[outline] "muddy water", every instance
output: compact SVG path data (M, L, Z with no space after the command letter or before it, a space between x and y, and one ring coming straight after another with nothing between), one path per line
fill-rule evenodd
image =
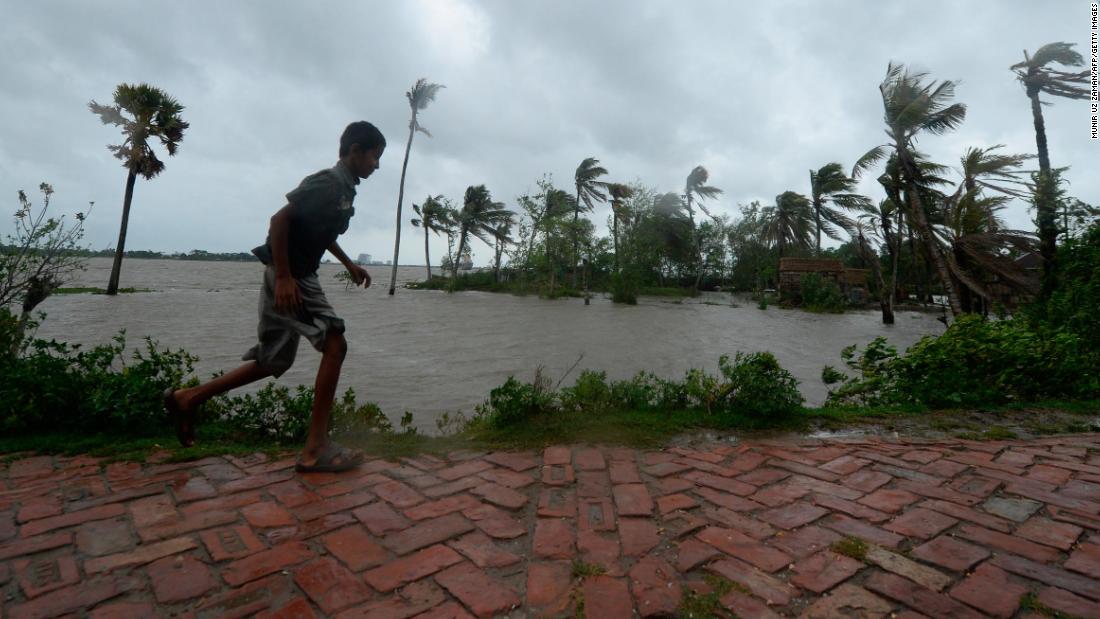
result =
M389 267L369 267L375 283L369 290L347 289L333 278L343 267L323 264L319 276L336 311L347 321L349 348L339 390L353 386L360 398L376 402L395 420L406 410L412 412L419 428L434 431L436 418L444 411L470 411L511 374L528 381L538 365L556 382L583 355L567 384L584 368L606 370L610 378L627 378L642 369L675 379L694 366L716 373L719 355L768 349L797 377L808 404L821 404L827 392L819 377L824 364L840 365L839 351L845 346L883 335L902 350L926 334L943 332L934 314L899 312L895 326L882 326L877 310L823 316L774 308L763 311L743 298L734 308L728 295L716 294L679 304L658 298L642 299L637 306L618 306L598 297L587 307L578 299L554 300L475 292L454 293L402 290L402 282L424 278L424 267L399 267L397 295L388 297ZM183 348L201 357L195 368L200 378L240 364L240 355L254 343L261 265L253 263L129 260L123 266L122 287L149 288L156 292L117 295L62 295L51 297L40 307L49 314L38 333L43 337L90 344L105 342L124 328L132 345L148 334L169 348ZM296 364L279 380L287 385L312 384L320 356L304 342ZM110 267L110 259L93 259L72 285L105 287Z

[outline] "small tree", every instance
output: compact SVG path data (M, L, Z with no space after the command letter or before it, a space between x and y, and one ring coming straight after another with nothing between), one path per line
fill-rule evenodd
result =
M0 314L14 315L8 307L19 305L19 317L12 345L16 350L22 343L22 336L32 311L66 280L75 271L84 269L83 260L74 253L82 236L86 213L77 213L73 224L67 226L63 216L55 218L47 215L53 189L48 183L41 183L39 188L43 195L42 208L37 211L23 190L18 193L20 206L15 215L15 236L9 235L0 247Z

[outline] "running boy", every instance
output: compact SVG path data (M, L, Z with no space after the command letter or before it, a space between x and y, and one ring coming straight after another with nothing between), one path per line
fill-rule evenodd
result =
M355 211L352 205L360 179L367 179L378 167L387 141L373 124L363 121L350 123L340 137L339 160L335 166L305 177L297 188L286 195L288 203L271 218L267 242L252 251L266 266L259 306L258 343L243 356L247 364L191 389L165 390L163 404L175 422L177 437L184 446L193 445L197 408L214 396L270 376L279 377L293 364L300 338L304 336L323 355L316 378L309 433L295 469L301 472L337 472L354 468L362 461L363 453L337 445L327 437L335 391L347 347L344 321L337 316L322 291L316 270L326 249L345 266L355 284L369 287L372 280L365 269L351 261L335 240L345 231Z

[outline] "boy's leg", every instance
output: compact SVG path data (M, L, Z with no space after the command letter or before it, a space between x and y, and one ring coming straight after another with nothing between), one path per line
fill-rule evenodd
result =
M239 367L198 386L191 388L176 390L173 395L181 410L189 411L193 410L211 398L234 389L268 377L272 375L271 371L262 367L255 361L249 361Z
M329 443L328 433L335 393L343 361L347 351L346 341L342 333L330 331L326 336L315 385L314 399L312 409L310 430L300 460L301 464L308 466L316 464L317 460L324 452Z

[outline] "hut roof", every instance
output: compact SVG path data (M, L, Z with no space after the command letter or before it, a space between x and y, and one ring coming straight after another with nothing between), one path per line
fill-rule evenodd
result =
M816 259L794 258L781 258L779 265L779 272L840 272L844 271L843 261L836 259Z

